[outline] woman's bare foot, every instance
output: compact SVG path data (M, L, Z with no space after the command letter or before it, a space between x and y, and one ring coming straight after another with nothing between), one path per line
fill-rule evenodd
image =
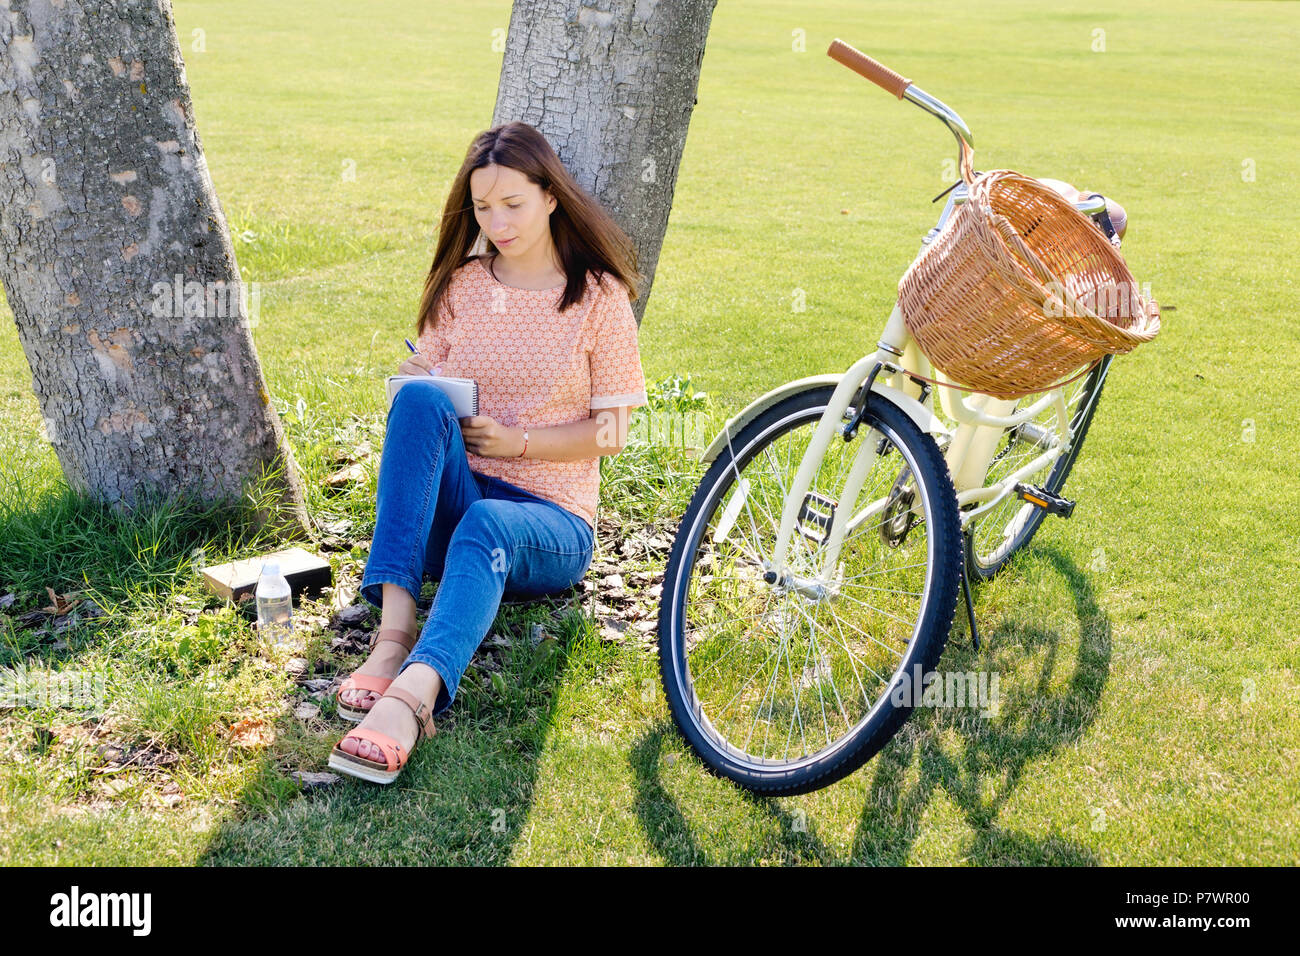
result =
M391 679L395 676L408 655L408 651L400 645L390 641L383 641L376 644L367 659L353 674L362 674ZM350 689L339 694L339 699L351 707L358 708L373 706L382 694L376 692L357 689Z
M399 585L385 582L382 586L382 611L379 631L393 629L418 636L415 621L416 606L411 594ZM390 641L384 641L376 644L365 662L352 673L391 679L396 675L408 652L399 645ZM352 708L362 708L374 705L381 695L375 692L357 689L339 693L339 700Z
M400 700L389 698L378 701L359 725L392 738L409 754L415 743L418 730L415 717L410 708ZM442 685L436 669L417 661L399 675L390 686L408 691L432 708ZM381 749L369 741L353 737L345 737L340 744L341 749L360 758L382 762L386 759Z

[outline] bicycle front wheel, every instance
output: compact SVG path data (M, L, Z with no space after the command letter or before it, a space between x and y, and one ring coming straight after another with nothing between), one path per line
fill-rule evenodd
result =
M952 482L936 444L893 404L873 394L854 442L834 437L805 498L806 516L789 544L786 579L776 585L765 580L763 562L773 552L786 496L833 389L825 385L785 398L742 429L704 475L681 522L665 573L659 618L660 668L672 714L685 739L710 770L755 791L776 795L803 793L827 785L858 768L887 742L908 716L920 690L915 680L934 669L949 634L956 603L963 547ZM824 576L825 532L835 512L848 507L851 529L845 536L834 572ZM871 442L877 453L855 502L838 500L861 443Z

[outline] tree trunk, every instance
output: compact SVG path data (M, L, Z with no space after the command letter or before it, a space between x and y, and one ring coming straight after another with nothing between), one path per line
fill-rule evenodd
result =
M520 120L536 127L544 134L575 179L604 205L637 246L640 269L646 280L633 308L639 325L644 312L668 220L680 162L693 109L714 0L514 0L492 125Z
M269 397L250 333L250 316L226 222L204 161L169 0L4 0L0 15L0 271L49 436L70 486L122 510L154 497L188 493L205 502L240 497L247 481L276 468L278 505L306 529L307 517L293 460Z

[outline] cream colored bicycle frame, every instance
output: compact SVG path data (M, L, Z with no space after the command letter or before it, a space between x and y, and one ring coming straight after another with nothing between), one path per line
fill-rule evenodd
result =
M1054 389L1022 410L1013 411L1018 403L972 392L957 399L958 390L941 385L930 392L924 406L917 400L922 389L904 374L909 371L944 383L944 374L935 371L910 337L896 303L878 342L878 350L855 363L840 379L817 426L783 506L779 536L770 559L760 556L770 581L819 599L835 593L834 572L844 538L887 507L888 497L875 500L852 516L836 507L825 546L820 574L811 580L787 573L784 563L804 498L832 440L840 440L844 411L875 366L882 365L871 390L896 405L942 445L946 442L945 459L952 477L959 509L972 504L977 506L961 513L962 529L1014 493L1015 485L1050 467L1068 449L1069 429L1063 389ZM1056 407L1056 434L1036 437L1042 453L987 488L983 484L1005 429L1032 420L1054 403ZM958 163L964 183L972 179L974 139L963 120L941 101L910 83L897 95L943 121L958 143ZM863 436L838 501L854 503L874 463L876 440ZM947 221L963 190L954 188L938 222L925 241L929 242ZM1091 197L1074 205L1089 215L1105 208L1104 198ZM945 416L956 425L951 429L934 415L934 392ZM739 484L735 495L745 493ZM912 510L920 512L919 499Z
M922 390L904 374L909 371L944 382L944 376L932 368L908 333L896 303L881 336L879 350L859 360L846 371L829 400L785 498L779 535L772 556L763 561L765 571L776 572L778 583L819 599L833 594L835 572L843 540L866 521L881 514L889 504L886 496L871 502L851 516L837 507L825 545L820 573L814 580L787 573L784 565L802 504L832 440L841 440L845 411L874 366L883 364L871 391L897 404L942 445L946 442L945 460L953 480L959 509L975 502L978 507L961 513L962 528L1012 494L1016 485L1049 467L1068 449L1069 425L1062 387L1052 390L1027 407L1014 412L1017 402L976 393L963 395L951 387L934 388L923 406L917 400ZM986 475L1005 429L1032 420L1054 403L1056 407L1056 434L1039 439L1048 448L1000 481L985 487ZM857 437L859 448L837 501L855 502L875 462L878 431ZM939 393L941 412L957 426L951 430L933 414L934 393ZM920 500L912 508L920 514ZM923 407L929 414L916 414Z

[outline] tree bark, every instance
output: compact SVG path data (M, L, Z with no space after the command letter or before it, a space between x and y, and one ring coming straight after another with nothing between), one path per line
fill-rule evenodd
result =
M150 498L186 493L204 502L241 497L249 480L278 469L274 512L309 528L294 462L270 400L250 332L249 310L224 216L204 161L169 0L3 0L0 17L0 271L52 444L69 485L124 511Z
M639 326L656 269L696 94L714 0L514 0L492 125L523 120L543 132L575 179L604 205L636 245L645 282L633 308Z

